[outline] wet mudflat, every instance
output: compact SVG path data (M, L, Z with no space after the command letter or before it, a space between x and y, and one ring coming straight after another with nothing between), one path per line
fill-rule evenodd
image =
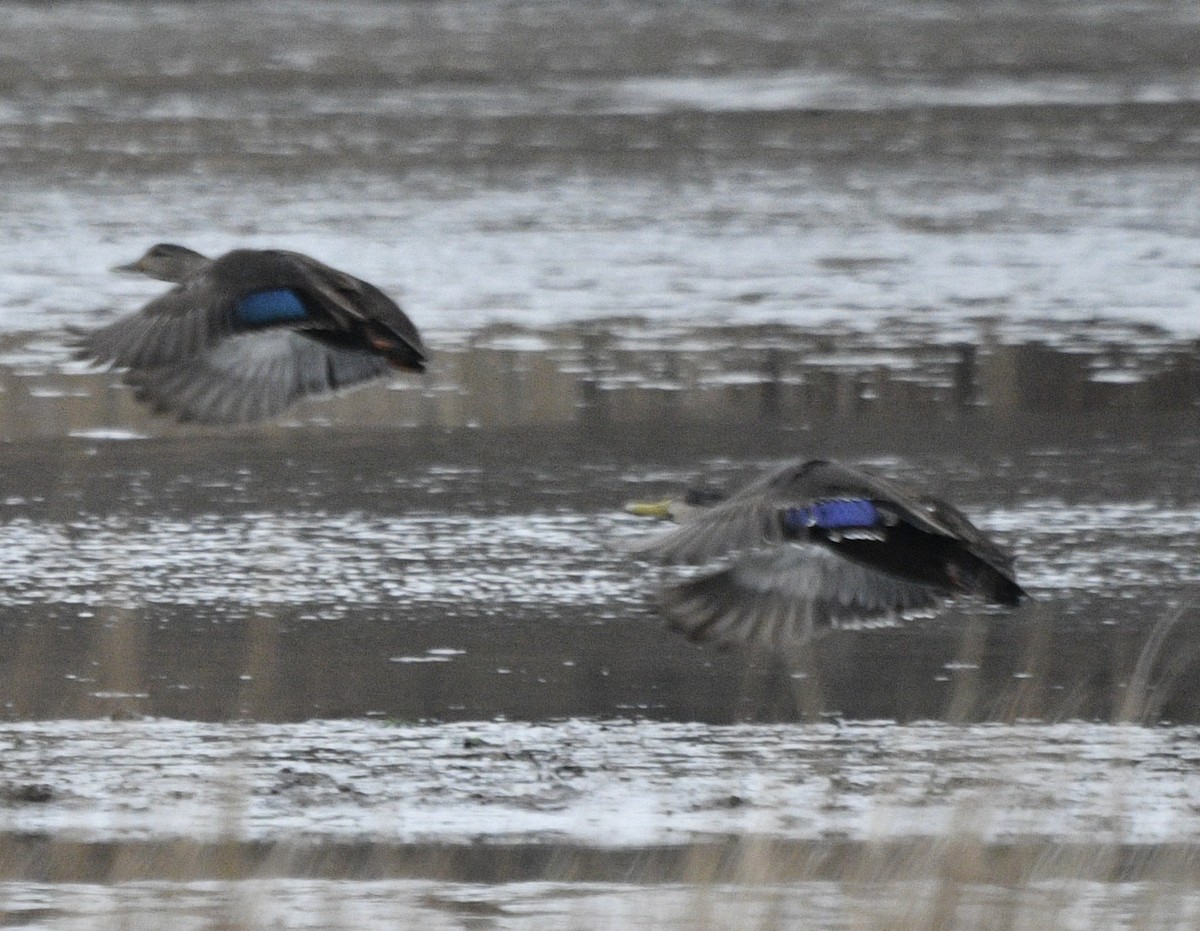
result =
M458 845L575 849L581 866L590 847L600 851L584 872L606 877L635 850L663 850L645 872L675 877L691 846L751 837L774 842L781 851L819 850L822 842L905 847L962 834L999 850L1022 844L1101 845L1117 850L1187 845L1197 830L1196 729L1188 725L1150 729L1076 722L965 725L840 721L798 726L654 722L627 718L535 722L492 721L434 725L335 719L276 725L247 721L220 725L170 720L14 722L0 730L6 756L4 830L13 838L50 838L95 849L98 863L63 855L8 860L8 867L35 876L82 879L101 877L106 844L125 842L147 848L183 840L209 852L228 841L253 861L271 856L316 875L346 875L336 856L322 858L314 845L328 843L372 851L382 874L436 869L420 862L421 845L445 845L451 872L466 878L536 878L536 868L497 864ZM779 862L778 874L820 872L815 864ZM146 872L131 865L128 879Z
M1196 532L1200 519L1196 134L1196 10L1176 3L820 4L810 8L480 3L15 4L0 23L0 643L0 911L11 927L563 928L622 927L1193 927L1198 919L1194 726L1200 722ZM660 577L614 545L646 528L620 507L702 477L728 483L797 455L861 461L945 495L1016 550L1034 604L1009 614L967 605L894 629L833 632L802 665L686 644L662 628L651 597ZM92 324L145 302L160 286L107 273L160 239L217 252L239 245L297 248L369 279L400 298L435 353L431 374L300 407L273 424L227 433L169 424L144 412L115 378L66 360L61 327Z
M910 920L919 927L948 907L962 923L1005 919L1019 927L1190 921L1195 912L1195 728L1062 724L896 726L893 722L720 726L578 719L564 722L415 725L358 721L312 721L296 725L68 721L9 724L0 729L6 757L3 909L12 924L71 928L86 920L228 922L250 926L373 927L423 919L438 927L598 926L681 927L809 923L838 928Z

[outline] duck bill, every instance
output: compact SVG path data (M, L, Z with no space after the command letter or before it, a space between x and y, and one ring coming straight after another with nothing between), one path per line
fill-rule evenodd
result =
M122 274L144 274L139 260L131 263L114 266L109 270L112 272Z
M672 498L656 502L632 502L626 505L624 509L627 513L637 516L667 520L671 518L671 507L673 503Z

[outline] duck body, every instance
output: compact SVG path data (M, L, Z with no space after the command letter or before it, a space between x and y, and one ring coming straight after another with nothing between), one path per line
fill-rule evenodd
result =
M842 556L893 576L953 594L975 595L993 603L1009 607L1017 606L1025 593L1015 581L1013 555L999 546L949 503L860 470L817 459L778 474L780 493L810 499L808 505L785 508L782 517L784 539L811 540Z
M712 506L690 509L676 528L632 544L633 552L668 563L719 564L661 592L660 603L672 626L693 639L781 647L806 640L824 628L893 622L906 615L931 611L955 595L975 596L993 604L1015 608L1027 595L1016 581L1013 556L946 502L860 469L821 459L788 464Z
M305 397L324 394L379 378L392 370L423 372L427 357L418 330L400 307L375 286L299 253L280 250L233 250L213 260L182 246L159 243L135 263L119 268L173 283L174 287L137 312L96 330L75 333L77 357L125 370L124 381L134 386L140 399L180 419L216 423L238 423L270 417Z

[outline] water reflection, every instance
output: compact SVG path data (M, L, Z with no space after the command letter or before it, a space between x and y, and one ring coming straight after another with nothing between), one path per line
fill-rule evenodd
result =
M1136 434L1143 420L1190 414L1200 397L1200 364L1195 343L1150 338L1144 345L1095 342L1055 347L1040 342L913 344L910 339L882 349L878 335L813 331L780 326L708 328L669 335L643 333L635 322L531 330L496 326L477 333L466 346L439 351L433 374L424 380L379 385L306 407L281 422L353 425L370 428L502 428L577 425L595 429L640 422L760 421L851 429L863 424L958 423L963 429L1020 431L1023 424L1055 423L1068 430L1120 423ZM168 421L149 415L114 376L104 373L26 371L0 368L0 388L7 399L0 415L0 436L6 440L127 429L144 436L173 432Z

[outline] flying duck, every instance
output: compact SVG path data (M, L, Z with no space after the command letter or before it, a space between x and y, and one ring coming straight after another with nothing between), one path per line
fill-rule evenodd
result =
M374 286L302 254L281 250L238 249L212 259L178 244L156 244L135 262L114 269L140 274L176 285L138 311L92 331L71 330L77 358L126 370L122 379L135 388L137 396L157 410L182 420L218 424L244 423L271 417L304 398L326 394L378 378L395 369L423 372L427 358L418 330L397 304Z
M958 509L939 499L856 468L821 460L791 462L714 504L710 490L690 504L633 504L626 508L633 513L674 518L679 526L626 544L627 552L669 564L695 564L707 567L688 580L665 588L658 599L671 627L694 641L754 645L782 651L804 642L825 628L893 623L907 615L930 612L955 595L972 595L999 606L1016 607L1027 595L1015 579L1013 555L973 525Z

